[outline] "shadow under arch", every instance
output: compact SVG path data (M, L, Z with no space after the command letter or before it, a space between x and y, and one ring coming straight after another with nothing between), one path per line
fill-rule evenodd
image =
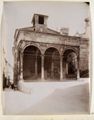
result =
M26 47L25 48L23 52L23 79L26 80L34 80L42 78L41 77L41 52L38 47L37 47L33 45L30 45Z
M60 80L60 56L59 52L56 48L52 47L48 47L50 48L47 48L44 54L44 70L45 80Z
M79 62L77 58L77 53L72 49L66 49L63 54L63 66L62 64L63 70L63 77L65 78L72 79L74 79L72 78L77 79L77 71L78 67L77 69L78 65L78 61Z

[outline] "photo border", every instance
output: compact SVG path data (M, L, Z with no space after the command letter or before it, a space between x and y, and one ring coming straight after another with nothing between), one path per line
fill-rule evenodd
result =
M93 33L94 29L94 1L92 0L58 0L60 1L75 2L90 2L90 11L91 17L90 15L91 19L91 32L92 36L91 34L90 53L90 71L91 69L90 74L90 92L91 90L90 95L90 114L80 114L82 115L78 114L78 115L73 114L67 115L69 114L65 115L3 115L2 108L2 43L1 34L2 20L3 10L3 6L4 2L9 2L14 1L12 2L20 1L24 1L22 0L1 0L0 3L0 38L1 42L0 47L0 56L1 54L0 59L0 99L1 97L0 102L0 119L3 120L9 120L11 119L16 120L14 119L21 120L19 119L28 120L26 119L31 120L31 119L34 120L94 120L94 113L93 115L94 111L94 72L93 74L94 70L94 55L93 57L94 49L94 37ZM56 0L41 0L44 1L53 1L53 2ZM33 0L29 0L26 2L31 1L35 1ZM42 1L40 0L34 0L37 1Z

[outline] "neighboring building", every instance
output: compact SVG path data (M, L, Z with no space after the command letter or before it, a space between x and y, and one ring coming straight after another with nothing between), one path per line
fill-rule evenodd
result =
M69 30L66 28L62 28L60 32L55 31L51 29L47 28L47 22L48 16L44 15L36 14L35 13L32 20L33 26L31 27L17 29L15 32L14 39L14 80L16 84L19 80L23 80L28 81L28 80L35 81L33 80L40 81L46 81L48 80L55 81L53 80L62 81L65 79L78 79L81 77L86 77L89 69L89 38L85 38L74 36L69 36L68 34Z

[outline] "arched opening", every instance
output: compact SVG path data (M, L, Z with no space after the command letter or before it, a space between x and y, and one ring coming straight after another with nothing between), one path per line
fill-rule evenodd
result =
M44 65L44 69L45 73L44 71L45 77L45 79L55 80L59 80L60 78L60 56L58 50L55 48L51 48L53 47L49 48L45 51Z
M75 51L74 51L70 49L69 49L65 51L63 55L63 74L64 78L77 78L77 63L78 63L77 59L77 55L76 55Z
M23 55L23 76L24 80L33 80L41 78L41 53L39 49L37 47L33 46L29 46L25 48Z

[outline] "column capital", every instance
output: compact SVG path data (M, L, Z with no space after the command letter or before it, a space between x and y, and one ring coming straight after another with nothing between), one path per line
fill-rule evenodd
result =
M63 55L61 54L60 54L60 59L64 60L63 59Z
M64 47L62 45L61 48L60 47L59 51L61 57L63 55Z
M44 57L44 54L41 54L42 57Z
M22 51L21 50L20 54L22 58L24 53Z

